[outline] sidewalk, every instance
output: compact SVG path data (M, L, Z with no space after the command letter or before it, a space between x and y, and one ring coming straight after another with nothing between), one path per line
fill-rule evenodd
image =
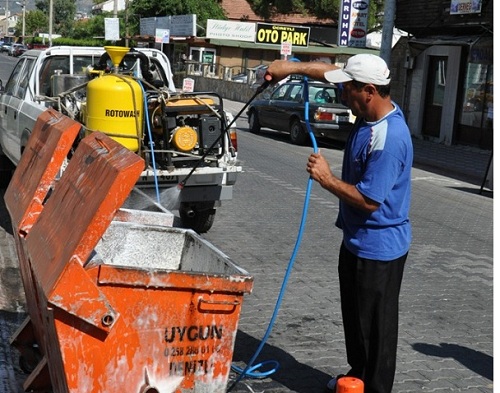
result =
M420 139L413 137L414 153L414 165L415 167L433 172L463 181L469 182L478 186L478 193L486 174L490 157L492 152L469 146L455 145L449 146L426 140ZM224 99L224 104L226 108L233 112L233 115L240 111L245 103ZM242 113L238 123L241 128L248 127L246 113ZM492 190L492 185L486 184L484 190Z
M470 182L481 187L482 183L487 172L489 160L492 152L474 147L458 145L448 146L429 141L413 138L414 150L414 166L423 169L461 180ZM490 189L488 181L484 189Z

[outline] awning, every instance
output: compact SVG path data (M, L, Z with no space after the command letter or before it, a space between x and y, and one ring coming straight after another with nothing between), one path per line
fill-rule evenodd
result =
M321 55L354 55L362 53L366 53L379 54L380 50L376 49L347 47L342 47L334 45L320 45L315 43L313 44L310 43L308 47L295 47L291 50L296 54ZM233 47L245 49L259 49L280 51L280 46L276 45L270 45L258 44L251 42L217 39L206 39L211 44L217 46Z
M432 46L442 45L445 46L465 46L471 48L479 43L484 41L491 42L491 48L492 46L492 38L487 36L470 35L466 36L441 36L437 37L417 38L413 38L407 41L409 47L411 56L416 57L423 51Z

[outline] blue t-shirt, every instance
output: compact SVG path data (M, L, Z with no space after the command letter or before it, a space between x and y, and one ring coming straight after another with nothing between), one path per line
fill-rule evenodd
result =
M408 252L411 240L411 228L409 217L411 190L411 171L413 160L413 148L410 133L403 114L398 106L393 102L394 109L378 122L358 121L347 142L343 163L342 180L353 185L365 196L381 204L373 214L354 208L341 200L337 224L344 232L344 243L348 250L359 257L384 261L392 260L400 257Z

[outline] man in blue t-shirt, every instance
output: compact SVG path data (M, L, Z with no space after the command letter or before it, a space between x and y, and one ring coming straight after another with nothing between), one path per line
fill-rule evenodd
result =
M404 267L411 241L411 227L409 219L413 149L410 133L401 110L390 98L390 72L384 60L377 56L368 54L359 54L350 58L343 69L320 62L305 63L274 61L267 70L272 80L279 80L290 74L303 74L313 79L342 84L342 99L351 110L357 119L346 144L341 178L333 174L328 163L320 153L311 153L306 167L311 177L327 190L339 198L339 213L336 224L343 232L343 240L340 251L338 268L341 298L341 305L348 362L351 368L346 374L363 380L365 393L391 393L395 375L398 332L398 317L399 297ZM329 382L327 388L334 392L340 375Z

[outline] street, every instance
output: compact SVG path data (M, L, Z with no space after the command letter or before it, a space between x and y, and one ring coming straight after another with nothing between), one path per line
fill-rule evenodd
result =
M411 218L413 225L413 244L407 261L400 302L400 334L397 371L394 392L493 392L493 197L478 194L476 186L465 181L414 168ZM308 178L305 167L311 147L291 145L287 136L265 130L259 135L250 134L245 114L238 121L238 148L244 171L237 180L232 201L225 201L217 212L213 228L203 236L255 277L253 293L244 298L233 361L242 367L251 358L267 328L298 233ZM258 361L275 360L280 363L280 370L266 379L244 379L234 391L321 393L331 375L347 372L336 267L341 234L334 224L338 209L337 199L314 183L304 234L283 302L271 335ZM24 297L17 269L17 257L1 189L0 216L0 392L18 393L22 376L17 363L17 355L8 345L9 337L24 319ZM343 153L338 147L321 145L321 150L336 174L340 171ZM225 106L235 115L241 107L241 103L226 101ZM0 54L0 79L6 82L4 59Z
M413 223L413 243L407 263L401 296L400 344L394 392L440 391L492 392L493 368L493 237L492 198L478 195L475 187L468 183L414 168L411 218ZM305 163L311 148L291 145L286 136L277 137L271 132L258 136L242 131L239 135L240 156L244 163L245 172L239 180L233 200L220 209L214 228L205 236L255 276L254 293L247 297L240 326L243 341L255 348L266 328L297 235L307 179ZM268 342L268 353L258 359L277 359L283 366L269 384L252 381L251 386L264 391L290 391L305 392L320 391L331 376L347 371L343 342L336 263L341 234L333 225L337 212L337 201L315 183L313 190L304 238L278 319ZM322 151L336 173L340 171L342 151L322 147ZM234 359L247 362L254 348L238 347Z

